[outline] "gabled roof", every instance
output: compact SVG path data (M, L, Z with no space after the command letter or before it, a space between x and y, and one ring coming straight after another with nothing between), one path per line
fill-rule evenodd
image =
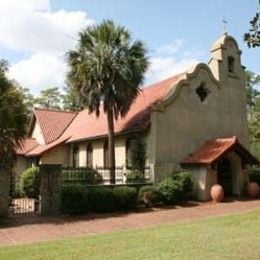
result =
M95 113L89 114L87 109L77 113L75 112L68 112L37 108L34 112L36 120L39 122L46 144L39 145L25 155L30 156L37 156L62 143L67 142L67 143L90 139L98 138L107 136L108 132L106 115L101 106L99 117L96 117ZM144 130L148 128L150 124L150 117L152 106L163 101L166 97L170 90L174 89L178 82L183 79L185 74L182 73L147 87L143 88L134 102L126 116L123 118L118 117L118 120L114 121L114 130L115 134L119 134L129 132L131 131Z
M37 156L53 148L54 148L59 145L63 144L68 139L66 138L60 138L56 140L51 143L43 145L41 144L38 145L31 150L26 153L26 156L30 157Z
M184 165L211 165L217 161L221 157L226 153L227 153L233 150L234 151L241 156L245 163L253 164L257 164L259 163L257 159L244 147L240 144L236 136L234 136L230 138L225 138L215 139L208 141L206 141L204 145L197 150L192 154L183 159L181 164Z
M75 112L71 112L55 110L36 108L35 109L34 114L38 123L39 123L41 129L45 140L46 144L48 144L54 141L60 137L72 121L77 115L77 113Z
M27 138L25 139L24 139L16 149L16 154L19 155L24 155L26 154L37 146L38 146L38 144L36 140L37 139L31 138Z

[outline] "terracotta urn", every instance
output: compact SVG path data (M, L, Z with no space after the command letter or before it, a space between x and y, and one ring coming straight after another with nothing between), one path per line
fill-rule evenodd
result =
M259 194L259 187L257 183L255 182L250 182L247 186L247 194L252 198L256 198Z
M214 185L211 188L210 194L213 201L215 202L219 202L223 201L224 197L224 190L222 186L218 184Z

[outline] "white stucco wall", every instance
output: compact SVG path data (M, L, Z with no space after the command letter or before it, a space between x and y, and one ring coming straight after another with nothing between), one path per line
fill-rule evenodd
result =
M69 166L69 146L68 146L64 144L64 145L57 146L57 147L50 150L43 154L40 159L40 163L43 164L61 164L64 166Z
M104 153L103 149L104 145L104 140L92 140L88 142L91 142L93 146L93 167L103 167L104 159ZM115 140L115 150L116 162L116 166L121 167L125 165L126 159L126 154L125 141L126 143L125 137L116 137ZM79 166L81 167L85 167L87 162L87 147L88 141L83 141L85 142L79 143Z
M39 124L36 119L34 128L32 134L32 136L31 137L36 139L39 144L45 144L45 142L44 137Z
M240 58L237 53L234 75L227 72L227 60L223 59L219 64L220 80L215 79L209 67L205 64L199 64L193 72L187 76L187 80L180 82L175 91L163 103L152 112L152 123L150 132L148 138L150 141L149 146L151 146L148 155L148 159L154 163L178 163L190 153L194 152L208 140L218 138L230 137L236 135L241 143L248 148L248 133L246 115L246 94L244 82L244 71L240 63ZM201 102L196 90L203 81L205 87L209 92L205 100ZM223 49L224 54L221 56L225 57L238 52L233 43L232 48L228 47ZM217 69L214 63L211 69ZM231 43L226 43L229 47Z

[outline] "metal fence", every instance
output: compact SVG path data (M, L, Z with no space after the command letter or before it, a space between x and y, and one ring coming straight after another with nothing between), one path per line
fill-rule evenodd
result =
M62 169L62 180L64 184L75 183L90 185L107 184L111 184L111 173L110 169L102 167L91 168L85 167L67 167ZM151 167L147 167L141 171L136 169L129 168L123 167L117 167L114 169L115 173L115 180L116 184L134 183L138 183L147 182L151 181Z

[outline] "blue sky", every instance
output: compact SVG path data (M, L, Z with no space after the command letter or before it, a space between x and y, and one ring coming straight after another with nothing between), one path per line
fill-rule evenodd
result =
M75 47L77 32L92 23L99 22L105 19L112 19L116 22L127 27L132 33L134 39L138 38L146 43L151 61L151 66L147 76L146 83L150 83L179 72L199 61L207 62L209 58L209 50L211 45L223 32L223 18L227 19L227 30L229 34L235 37L243 53L242 60L243 64L250 70L260 73L260 49L248 49L243 40L243 34L249 29L249 22L256 12L257 0L220 0L216 1L200 0L193 1L155 0L78 0L71 1L66 0L0 0L0 58L7 59L10 63L10 77L13 77L24 86L29 88L36 95L40 90L55 85L63 87L67 68L64 54L67 50Z

